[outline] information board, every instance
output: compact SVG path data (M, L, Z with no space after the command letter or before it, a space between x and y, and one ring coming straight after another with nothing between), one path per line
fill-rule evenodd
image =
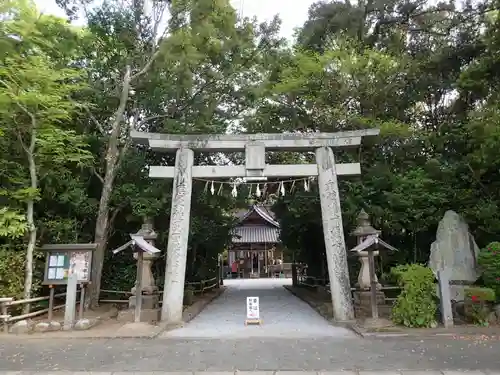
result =
M70 274L77 274L78 283L86 283L90 282L92 261L92 252L95 248L95 244L50 244L42 247L47 253L45 271L43 285L66 285Z
M67 253L50 253L49 256L47 271L47 279L53 281L62 281L68 277L69 259Z
M87 282L90 280L90 276L89 272L91 264L91 252L87 251L75 251L70 253L70 259L69 263L70 267L70 273L76 273L78 282Z
M260 319L259 298L260 297L247 297L247 315L246 319L249 320L258 320Z

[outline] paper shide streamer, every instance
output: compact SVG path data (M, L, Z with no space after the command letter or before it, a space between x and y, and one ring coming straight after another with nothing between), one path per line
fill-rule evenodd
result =
M198 179L205 182L204 192L208 193L209 190L211 195L221 195L225 184L231 186L231 196L235 198L238 197L238 188L244 185L248 185L248 196L250 197L254 195L259 198L266 195L269 185L277 186L277 194L283 197L288 193L293 193L297 188L297 184L301 183L304 191L309 192L311 188L311 183L314 179L313 177L299 179L278 181L274 182L247 182L243 181L235 182L220 182ZM216 188L216 184L219 184L218 189Z

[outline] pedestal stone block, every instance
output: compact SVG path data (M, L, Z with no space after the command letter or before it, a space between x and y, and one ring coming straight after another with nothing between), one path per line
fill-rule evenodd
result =
M141 312L141 317L140 321L147 323L154 324L160 321L160 308L154 309L145 309L143 308ZM134 322L135 320L134 310L127 309L129 310L120 311L116 319L120 322Z
M354 299L355 311L359 318L360 315L365 316L371 316L371 291L355 291L354 294ZM380 313L380 307L385 307L385 294L381 291L377 291L376 300Z
M155 295L142 295L142 309L155 309L159 308L159 296ZM129 299L129 308L131 309L135 308L136 302L136 297L132 295Z

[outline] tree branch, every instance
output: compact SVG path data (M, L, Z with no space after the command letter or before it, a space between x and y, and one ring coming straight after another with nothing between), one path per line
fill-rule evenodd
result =
M18 130L18 137L24 150L31 155L33 154L36 143L36 136L32 136L31 138L29 148L28 146L27 148L22 139L20 132ZM16 106L22 110L30 119L31 121L32 130L33 132L36 127L36 119L34 115L23 105L21 104L17 101L15 101Z
M145 74L150 68L154 62L158 57L160 54L160 46L158 46L156 50L152 55L148 61L140 71L130 76L131 81L136 79Z
M111 234L111 230L114 229L114 223L119 213L127 206L128 202L124 202L126 203L122 203L112 210L112 214L110 216L108 223L107 233L108 239Z
M129 93L131 77L131 69L129 65L127 65L122 83L122 89L120 97L119 105L115 113L112 125L112 137L118 137L120 126L119 126L125 111L127 102L129 97Z
M103 129L102 125L91 112L89 108L88 107L84 105L83 107L94 124L102 135L106 135L104 128Z
M94 175L95 176L99 179L102 184L104 184L104 180L102 176L99 174L95 168L94 166L92 169L92 171Z

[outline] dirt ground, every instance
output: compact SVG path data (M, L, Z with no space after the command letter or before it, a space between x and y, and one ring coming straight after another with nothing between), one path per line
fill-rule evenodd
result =
M462 324L449 328L441 326L434 328L409 328L392 324L389 319L384 319L384 326L380 327L373 327L369 319L360 318L348 325L360 335L379 336L450 336L461 338L484 336L488 336L492 339L500 339L500 326L496 325L491 325L487 327L478 326L470 324ZM305 301L327 320L332 320L332 310L331 303L315 298L315 294L304 288L289 287L288 289L299 298Z
M17 335L2 333L0 335L5 335L11 338L64 338L103 338L126 337L136 338L147 337L154 337L163 331L168 328L160 323L156 325L145 323L131 323L119 322L116 318L120 309L125 309L127 305L104 304L93 310L88 310L83 313L83 318L94 319L98 319L98 324L87 330L58 331ZM189 321L195 317L214 299L221 295L225 288L220 288L195 297L192 305L185 307L183 317L185 322ZM61 322L64 320L64 309L54 311L53 320ZM47 321L47 313L32 319L36 322Z

